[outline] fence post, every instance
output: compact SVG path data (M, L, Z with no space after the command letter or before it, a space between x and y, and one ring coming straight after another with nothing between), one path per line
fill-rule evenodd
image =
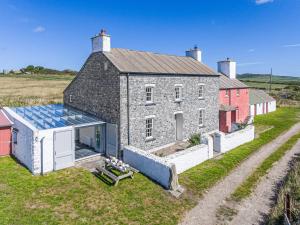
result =
M286 214L289 221L291 220L291 205L290 196L291 195L287 194L285 196L285 214Z

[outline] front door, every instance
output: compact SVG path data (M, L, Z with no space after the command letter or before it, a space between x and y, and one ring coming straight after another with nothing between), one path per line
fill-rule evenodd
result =
M73 130L66 130L62 131L54 132L54 170L64 169L65 168L69 167L74 166L75 156L75 151L73 141L74 143L73 136Z
M176 140L183 140L183 114L181 113L177 113L179 114L175 114L176 126Z

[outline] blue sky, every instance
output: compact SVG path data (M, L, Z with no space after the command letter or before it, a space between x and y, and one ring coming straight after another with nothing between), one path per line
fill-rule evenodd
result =
M148 1L134 0L128 1L76 0L0 0L0 69L20 68L29 64L38 65L60 69L80 69L91 51L90 37L99 32L101 28L105 28L112 38L112 47L117 47L180 55L184 55L185 50L197 44L203 52L203 62L216 69L216 61L230 57L238 62L238 72L269 73L271 66L275 74L300 76L300 0L234 0L162 1L154 0Z

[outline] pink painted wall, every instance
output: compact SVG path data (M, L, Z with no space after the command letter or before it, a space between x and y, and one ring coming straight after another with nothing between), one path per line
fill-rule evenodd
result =
M11 127L0 127L0 156L2 156L9 155L11 152Z
M239 122L239 123L244 122L249 115L249 89L247 88L242 88L244 89L239 89L240 91L239 95L237 95L237 89L227 89L228 91L228 96L226 96L226 90L224 89L220 90L219 93L219 102L220 104L229 105L239 108L236 112L235 120L231 122ZM228 132L229 129L230 131L231 125L230 121L232 120L232 115L229 116L229 113L223 114L225 113L220 112L220 130L228 130L222 132ZM224 127L225 123L228 128ZM225 119L227 121L222 121Z
M230 131L231 127L231 112L220 111L219 118L219 130L223 132L228 133Z
M239 108L238 113L236 117L237 118L237 122L243 122L249 115L249 89L247 88L243 88L245 89L240 89L240 93L238 97L237 94L237 89L228 89L229 96L227 98L226 94L225 96L226 90L220 90L219 94L219 98L220 104L229 105L234 106Z

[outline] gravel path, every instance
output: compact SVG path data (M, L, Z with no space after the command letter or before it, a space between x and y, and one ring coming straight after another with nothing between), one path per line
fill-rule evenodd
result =
M268 215L274 203L276 195L277 190L277 186L283 179L286 175L289 169L289 164L295 155L300 154L300 141L298 141L291 151L287 152L277 164L276 163L266 177L264 177L258 185L252 195L238 206L238 213L231 222L230 224L241 224L246 225L259 224L263 223L266 215Z
M231 193L247 178L256 167L273 152L282 144L291 137L299 132L300 132L300 123L298 123L292 127L292 128L269 143L265 145L260 149L253 154L246 160L242 163L235 169L226 177L210 189L208 191L199 202L197 206L187 213L181 224L184 225L190 224L193 225L213 225L218 223L216 215L217 209L226 202L226 198L230 197Z

